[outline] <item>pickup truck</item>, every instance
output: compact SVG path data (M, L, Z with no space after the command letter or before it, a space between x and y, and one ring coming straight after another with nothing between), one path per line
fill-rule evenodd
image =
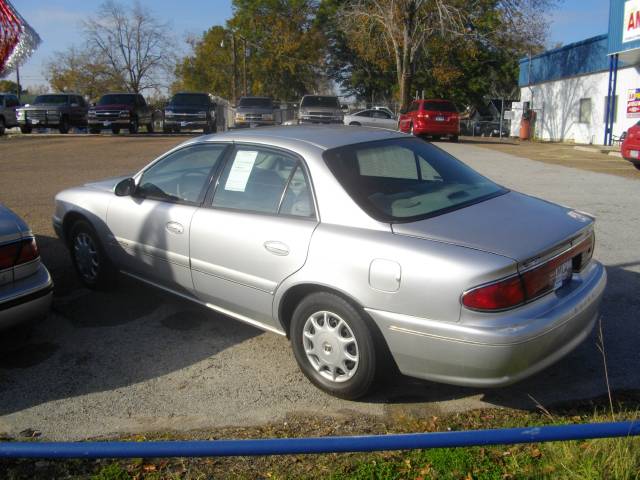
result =
M81 95L65 93L63 94L50 94L40 95L36 97L33 103L21 107L16 110L17 120L23 134L27 134L31 133L34 127L39 128L57 128L61 134L67 134L73 126L83 128L87 126L87 105L84 99Z
M8 93L0 93L0 135L4 134L6 128L12 128L18 126L16 114L16 110L19 105L18 99L16 95Z
M126 129L132 134L138 133L140 126L145 126L148 133L152 133L154 129L154 122L152 109L147 104L144 98L141 94L129 93L110 93L102 96L97 103L88 110L88 120L89 132L93 134L100 133L102 129L110 129L113 134L119 134L121 129Z
M236 108L234 119L234 126L237 128L260 126L275 125L275 116L273 100L268 97L241 97Z
M164 132L179 132L184 129L202 129L204 134L213 133L217 131L217 117L216 112L217 106L208 93L180 92L172 96L164 110Z
M344 115L338 97L332 96L304 95L300 103L299 114L298 116L300 124L343 124Z

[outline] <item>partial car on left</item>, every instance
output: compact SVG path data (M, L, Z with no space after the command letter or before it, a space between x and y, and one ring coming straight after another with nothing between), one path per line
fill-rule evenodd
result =
M17 126L16 110L19 105L19 101L16 95L9 93L0 93L0 135L4 134L6 128L12 128Z
M0 204L0 331L4 331L15 327L27 325L44 317L49 310L52 301L53 283L49 272L41 261L36 239L27 224L21 218L8 208Z

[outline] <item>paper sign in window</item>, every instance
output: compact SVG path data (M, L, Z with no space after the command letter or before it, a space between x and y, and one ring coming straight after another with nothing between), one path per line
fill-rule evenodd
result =
M237 151L224 188L228 191L233 191L244 192L258 153L257 151Z

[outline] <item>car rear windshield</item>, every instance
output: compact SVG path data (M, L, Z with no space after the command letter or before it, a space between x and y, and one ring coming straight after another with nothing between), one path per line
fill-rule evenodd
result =
M351 145L325 151L323 156L330 170L356 203L374 218L380 221L395 223L414 221L434 216L504 194L507 190L482 176L446 152L420 139L402 138Z
M239 105L241 107L251 107L268 108L272 108L273 104L272 99L269 98L251 97L240 98Z
M202 105L209 105L209 96L206 94L176 94L170 100L169 104L174 105L191 105L195 106Z
M136 94L108 94L110 95L105 95L98 101L97 105L101 106L106 105L114 105L118 104L133 105L135 102Z
M442 102L426 101L423 105L423 110L429 111L452 112L450 113L458 112L454 104L450 102Z
M40 95L35 98L34 104L67 104L67 95Z
M340 109L340 105L337 97L331 96L306 96L302 98L301 107L320 107L333 108Z

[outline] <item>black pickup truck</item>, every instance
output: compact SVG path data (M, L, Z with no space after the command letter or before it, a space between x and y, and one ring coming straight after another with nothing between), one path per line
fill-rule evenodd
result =
M32 132L33 128L57 128L61 134L67 134L72 127L79 127L84 128L87 124L87 113L88 107L84 99L81 95L64 93L66 94L50 94L40 95L36 97L33 103L17 109L16 111L18 123L23 134L27 134Z
M172 96L164 110L164 128L165 132L179 132L183 130L203 129L203 133L213 133L217 131L217 116L216 114L217 106L208 93L184 92L180 92Z
M129 93L110 93L102 96L97 103L88 110L88 120L89 132L94 134L100 133L102 129L110 129L113 134L118 134L121 129L126 129L131 133L138 133L139 126L145 126L148 133L152 133L154 128L152 110L147 104L144 98L141 94Z
M19 101L16 95L9 93L0 93L0 135L4 134L6 128L11 128L17 126L16 110L19 105Z

